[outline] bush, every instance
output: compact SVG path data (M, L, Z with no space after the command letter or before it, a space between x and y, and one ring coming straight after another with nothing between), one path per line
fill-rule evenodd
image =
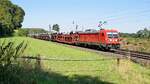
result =
M27 46L28 45L23 42L19 43L21 44L16 45L15 42L14 42L2 41L4 42L0 42L0 84L4 84L8 81L9 81L14 77L12 77L13 75L9 73L11 72L15 72L11 70L12 65L13 63L17 63L16 60L16 58L22 55Z
M19 29L17 33L19 37L20 36L27 36L28 34L28 30L26 29Z

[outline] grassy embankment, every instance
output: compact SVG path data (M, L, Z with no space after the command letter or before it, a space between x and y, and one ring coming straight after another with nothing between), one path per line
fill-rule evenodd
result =
M137 51L144 52L150 52L150 39L145 39L147 38L143 39L145 38L135 38L127 37L129 38L124 38L122 42L122 48L125 49Z
M137 64L133 63L128 60L121 60L120 66L117 66L116 60L105 60L101 61L41 61L40 70L30 69L31 70L24 71L18 74L17 77L23 80L22 81L22 82L27 83L36 82L34 83L43 84L149 84L150 82L150 69L145 68ZM56 44L51 42L34 39L30 38L22 37L14 37L12 38L6 38L16 41L16 43L20 42L24 40L28 42L28 47L25 52L25 55L29 55L36 56L39 54L47 58L51 58L68 59L81 59L79 60L86 59L99 59L108 58L99 54L83 51L76 49L71 48ZM31 66L27 66L29 67L31 68Z

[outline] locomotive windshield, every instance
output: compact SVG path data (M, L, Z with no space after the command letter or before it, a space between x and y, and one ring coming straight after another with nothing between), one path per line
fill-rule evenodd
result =
M108 38L118 38L119 36L117 32L108 32L107 34Z

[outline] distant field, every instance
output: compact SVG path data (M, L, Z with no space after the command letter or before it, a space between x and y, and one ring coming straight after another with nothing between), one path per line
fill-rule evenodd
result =
M30 78L30 80L35 80L40 84L149 84L150 82L150 69L145 68L137 64L133 63L128 60L121 60L120 66L118 68L116 61L117 60L104 60L100 61L43 61L41 62L41 66L43 70L43 72L31 74L30 73L26 73L21 76L22 79L25 80ZM10 38L4 38L1 40L5 39L17 41L15 42L18 43L24 40L24 41L28 42L28 47L26 51L25 50L25 55L37 56L39 54L42 56L49 58L69 59L81 59L79 60L87 59L91 60L98 59L103 59L108 58L108 57L98 54L90 52L82 51L77 49L66 47L65 46L56 44L52 42L44 41L30 38L22 37L14 37Z
M150 39L146 39L142 38L144 39L140 38L131 38L127 37L129 38L124 38L122 42L122 48L136 51L146 52L150 52Z

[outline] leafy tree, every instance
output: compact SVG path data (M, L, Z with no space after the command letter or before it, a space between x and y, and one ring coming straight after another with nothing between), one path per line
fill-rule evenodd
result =
M146 27L143 31L145 39L146 37L147 39L150 35L149 36L150 32Z
M25 13L22 8L16 5L13 4L13 2L12 4L10 0L0 0L0 36L11 35L13 33L14 29L22 28L21 27L22 25L21 24L23 21Z
M143 29L145 30L140 30L137 32L137 36L143 38L150 38L150 30L149 30L146 28Z
M17 33L19 37L20 36L27 36L28 34L28 30L26 29L19 29Z
M59 32L60 29L58 24L54 24L52 28L54 30L58 32Z

